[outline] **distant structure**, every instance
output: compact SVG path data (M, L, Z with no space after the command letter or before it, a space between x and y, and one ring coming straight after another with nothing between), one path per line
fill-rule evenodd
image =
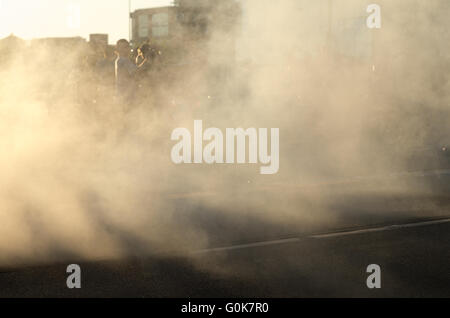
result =
M89 37L89 41L91 44L92 45L102 46L104 47L108 46L108 40L109 42L108 34L90 34Z
M12 58L13 58L16 53L17 50L21 50L26 47L26 42L20 38L12 34L6 38L0 39L0 65L4 63L6 63Z
M24 45L24 40L18 37L13 34L10 34L9 36L2 39L0 39L0 43L2 46L6 46L10 45L17 46Z
M52 47L69 48L73 48L85 46L87 45L87 41L84 38L80 37L50 37L48 38L40 38L31 40L31 46L43 46Z
M185 36L205 36L211 30L220 26L226 26L227 29L234 29L239 25L240 11L240 5L234 0L223 0L219 1L209 0L175 0L173 6L161 7L135 10L131 15L132 25L132 41L136 43L148 40L166 39L176 37Z
M150 43L163 51L165 57L182 63L192 57L207 62L203 58L214 56L216 61L220 60L220 63L235 58L237 31L240 24L240 4L234 0L175 0L173 6L135 10L131 15L132 33L132 46L138 46L143 43ZM221 49L215 52L210 51L218 48Z
M166 39L172 35L173 35L176 28L176 7L160 7L158 8L142 9L134 11L131 16L132 22L132 43L138 43L147 41L150 39Z

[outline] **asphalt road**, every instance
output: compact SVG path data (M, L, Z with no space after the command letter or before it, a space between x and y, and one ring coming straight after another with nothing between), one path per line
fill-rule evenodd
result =
M82 289L69 290L66 286L66 264L21 269L0 273L0 297L450 297L450 222L440 221L421 224L411 224L406 227L379 227L372 231L361 231L293 238L282 241L268 241L252 245L239 245L217 250L202 251L186 257L175 257L155 256L118 261L80 263L82 271ZM381 268L382 289L369 290L366 285L366 267L370 264L378 264Z
M278 223L256 218L254 214L226 214L200 207L200 203L188 195L171 198L185 211L179 221L186 224L189 220L209 233L210 243L206 249L190 251L184 255L172 256L161 253L132 254L128 259L88 262L76 258L57 264L0 269L0 297L225 297L450 297L450 197L444 194L434 194L394 196L373 195L369 190L365 195L347 196L333 187L331 190L321 189L321 195L334 193L335 197L328 206L327 213L333 212L333 218L320 215L319 208L311 218L320 218L323 222L311 223L307 217L302 222ZM66 285L66 266L71 263L80 264L82 272L82 289L68 289ZM366 267L371 264L378 264L381 268L381 289L368 289ZM283 198L294 205L299 196L298 189L284 190ZM264 189L268 193L273 193L273 189ZM315 206L306 204L312 210Z

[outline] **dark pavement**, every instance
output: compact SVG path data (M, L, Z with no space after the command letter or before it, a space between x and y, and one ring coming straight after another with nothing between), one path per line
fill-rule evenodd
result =
M202 206L199 201L189 196L173 198L183 212L178 222L206 230L211 240L206 250L193 250L177 256L158 252L132 255L129 259L88 262L77 259L58 264L0 269L0 297L228 297L450 297L450 198L445 191L411 195L374 195L371 191L350 195L355 189L350 186L343 193L342 186L325 189L321 187L320 196L335 197L327 202L326 212L311 203L318 199L308 194L309 205L299 194L298 189L283 189L283 200L293 206L300 201L314 212L292 222L271 222L252 213L229 214ZM66 266L72 263L80 264L82 272L82 289L71 290L66 287ZM371 264L381 265L382 289L371 290L366 287L366 267ZM274 199L278 196L268 187L265 197ZM321 219L318 223L310 222L314 219ZM362 189L361 182L354 187Z
M189 257L173 257L155 256L125 261L82 263L82 289L70 291L66 286L66 264L24 269L0 273L0 297L450 297L450 223L437 224L333 237L315 238L301 238L297 241L264 246L195 254ZM382 271L382 289L370 291L366 286L366 267L370 264L379 264Z

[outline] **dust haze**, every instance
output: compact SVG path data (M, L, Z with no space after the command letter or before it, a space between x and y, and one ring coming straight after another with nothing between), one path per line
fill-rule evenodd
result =
M196 250L230 244L239 240L230 230L248 234L248 241L262 239L247 232L247 226L258 224L266 229L281 228L293 232L336 225L339 217L336 209L347 197L425 193L433 191L427 184L393 178L381 184L373 181L382 176L411 171L438 169L440 152L450 141L448 123L449 84L448 15L450 7L446 1L379 1L382 8L382 29L370 31L365 25L368 1L335 1L332 9L326 6L327 1L284 0L277 2L262 0L240 1L239 22L233 29L224 27L230 16L218 14L208 33L208 39L201 48L189 41L179 43L193 60L208 57L208 66L159 66L150 98L141 98L131 110L112 101L113 88L101 85L104 79L88 68L87 49L60 50L48 45L25 45L2 57L0 72L0 208L0 266L55 262L77 259L94 260L148 255L154 253L185 256ZM195 119L203 120L204 127L233 128L280 128L280 172L272 176L259 175L259 165L174 165L170 158L172 130L178 127L192 128ZM362 186L354 180L370 180ZM223 3L216 10L228 10Z

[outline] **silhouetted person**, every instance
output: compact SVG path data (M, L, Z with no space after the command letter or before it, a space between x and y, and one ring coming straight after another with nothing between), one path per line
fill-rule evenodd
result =
M139 68L144 67L148 62L149 64L149 57L151 49L150 45L148 44L143 44L142 46L138 48L137 53L136 60L136 64Z
M115 64L116 56L113 51L108 50L108 48L104 48L101 53L95 65L96 82L97 92L97 96L96 98L99 105L108 105L112 102L112 99L115 87ZM101 106L100 107L97 109L101 109Z
M128 40L122 39L117 42L116 49L117 58L115 62L116 95L120 102L126 103L126 106L130 106L133 100L135 92L135 75L137 71L138 67L130 60L131 49Z
M139 96L147 103L151 104L155 104L157 96L157 92L158 83L162 81L158 78L157 62L157 58L159 55L159 51L152 47L148 44L145 44L138 48L137 52L136 63L138 67L137 77L138 81L137 86L139 90Z
M112 79L114 83L115 73L115 64L116 56L110 52L109 53L108 49L104 49L102 53L102 58L99 59L96 64L96 72L98 76L100 81L105 85L109 85Z

